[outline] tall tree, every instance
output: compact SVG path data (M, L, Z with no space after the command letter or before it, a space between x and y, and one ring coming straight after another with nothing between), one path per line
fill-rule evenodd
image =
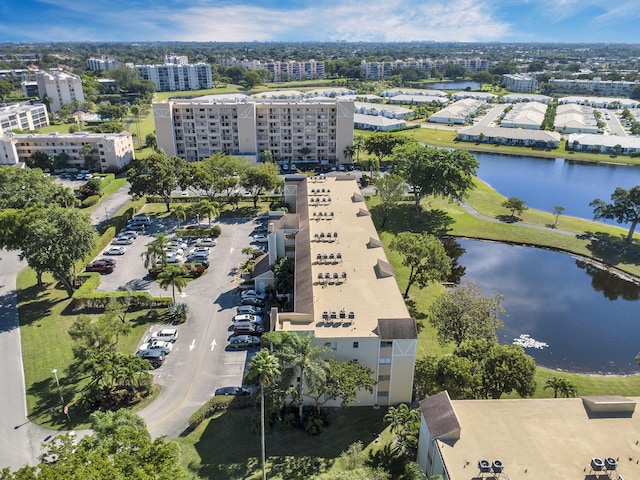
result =
M410 287L416 282L420 288L424 288L432 281L443 281L451 272L451 262L441 242L435 236L425 233L401 232L391 241L390 249L397 251L403 258L402 262L404 266L409 267L409 277L406 289L404 293L404 298L408 297Z
M86 258L94 249L96 232L88 216L76 210L54 206L43 210L29 227L26 238L22 242L22 251L21 255L38 274L38 284L42 281L41 275L45 271L51 272L56 279L61 282L69 297L73 295L76 263Z
M406 404L402 403L396 407L390 406L384 417L385 421L390 424L390 431L396 435L398 444L401 450L408 454L414 453L417 448L420 425L421 414L419 408L411 408Z
M96 155L98 151L95 145L91 143L86 143L88 144L83 145L79 152L84 156L85 162L85 167L89 169L93 170L97 161Z
M220 215L220 206L217 202L213 202L208 200L201 200L196 206L197 210L199 214L208 217L208 225L210 229L212 220Z
M311 397L315 402L317 410L320 411L320 407L329 401L339 399L342 407L355 401L358 393L362 390L373 391L373 387L377 383L372 370L358 363L347 361L338 362L336 359L332 358L324 362L323 369L312 370L307 377L309 390L306 396Z
M420 211L420 200L427 195L447 197L456 200L462 199L470 189L474 188L474 179L479 165L476 159L468 151L456 150L452 151L420 145L416 142L409 142L395 148L393 152L393 158L397 163L399 172L414 193L416 211Z
M176 287L181 294L187 283L186 276L187 272L185 268L181 266L168 266L158 276L158 282L161 287L166 290L170 285L172 288L172 292L173 304L176 301L175 294Z
M156 234L154 240L147 245L147 250L140 255L144 258L144 267L148 269L153 268L159 263L164 268L167 264L167 255L166 251L167 243L167 234Z
M175 206L174 206L171 212L171 218L173 218L177 223L177 228L180 228L181 222L182 221L186 219L186 209L184 205L180 204Z
M611 204L597 198L588 204L594 209L594 219L612 219L619 223L630 223L626 241L631 242L633 238L634 231L640 219L640 185L628 190L620 187L616 188L614 192L611 196Z
M401 176L394 174L391 174L375 179L374 182L381 200L381 204L380 204L383 214L382 222L379 228L383 229L390 214L402 198L404 194L404 189L405 185L404 180Z
M259 199L259 195L266 191L276 188L281 183L277 166L273 163L262 163L255 166L247 168L242 174L240 178L240 183L251 192L251 197L255 208Z
M486 298L480 288L474 282L468 282L460 285L452 290L448 290L436 299L429 309L429 321L436 329L440 343L454 342L457 348L466 339L482 339L498 341L496 330L505 326L498 316L504 311L502 305L502 295L495 295Z
M168 157L159 153L155 153L144 159L138 159L133 162L128 172L130 186L130 193L134 195L153 195L161 197L165 204L167 212L170 212L171 193L178 187L179 180L184 174L186 167L186 161L177 157Z
M529 208L525 204L524 200L512 196L506 199L502 204L503 207L511 211L511 218L516 220L516 211L520 216L523 212Z
M252 358L246 371L245 376L249 381L258 380L260 387L261 401L260 405L261 409L261 454L262 474L263 480L266 480L266 470L265 466L266 460L265 429L265 389L269 387L274 380L276 376L280 374L280 368L278 358L270 353L267 349L263 349Z
M379 163L386 157L391 155L395 147L407 143L407 138L386 132L379 132L381 133L376 133L366 138L364 142L364 147L368 153L372 154L377 158Z

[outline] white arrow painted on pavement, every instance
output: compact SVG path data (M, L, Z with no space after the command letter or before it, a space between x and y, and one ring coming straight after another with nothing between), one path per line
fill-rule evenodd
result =
M233 253L234 249L233 247L231 248L230 249L230 253Z
M194 338L189 346L190 351L191 351L195 348L195 344L196 340Z
M214 351L214 349L217 344L214 338L213 341L211 343L211 351Z

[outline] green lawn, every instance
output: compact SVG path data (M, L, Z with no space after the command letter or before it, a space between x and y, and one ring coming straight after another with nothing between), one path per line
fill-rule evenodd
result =
M375 410L369 407L353 407L332 414L331 423L320 436L310 436L300 429L270 432L266 437L267 477L274 480L303 480L318 472L312 464L319 460L321 467L320 472L340 468L333 463L348 446L357 441L362 441L368 454L379 452L382 446L388 443L391 435L383 418L387 409ZM261 479L260 450L260 435L252 432L251 425L252 410L237 410L231 409L203 423L197 430L177 439L182 447L183 463L190 474L200 479L233 480L238 479L257 480Z

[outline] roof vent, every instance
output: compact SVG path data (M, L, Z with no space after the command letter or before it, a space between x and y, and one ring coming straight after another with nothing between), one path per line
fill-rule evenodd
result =
M499 459L498 461L497 459L492 462L492 471L495 473L502 473L504 466L503 468L503 464Z
M480 473L490 473L491 469L491 466L489 461L483 459L478 461L478 466Z
M604 463L602 459L598 458L592 458L591 461L591 467L593 471L600 471L604 470Z
M617 460L612 457L608 457L604 459L606 471L607 470L616 470L617 468Z

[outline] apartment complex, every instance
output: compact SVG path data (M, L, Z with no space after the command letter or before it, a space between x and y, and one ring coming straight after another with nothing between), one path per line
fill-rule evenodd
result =
M271 75L270 80L274 82L280 82L319 79L325 78L325 66L323 61L310 60L304 61L281 61L263 62L256 60L238 60L234 58L220 60L222 66L240 66L249 70L254 70L263 69L269 71Z
M538 89L538 82L535 76L526 74L504 74L502 78L502 84L508 91L522 93L535 93Z
M344 149L353 144L353 122L354 102L337 99L265 99L206 96L193 99L172 99L166 102L153 104L154 118L159 147L168 155L175 155L190 161L200 160L218 152L257 157L262 151L270 150L275 161L295 160L345 163Z
M26 161L36 151L44 152L50 157L55 157L61 154L68 155L68 163L81 168L85 168L86 164L85 156L81 151L84 146L88 144L95 146L95 161L94 168L103 172L110 171L118 171L125 167L134 157L134 150L131 133L127 132L115 134L105 134L78 132L71 134L62 134L53 132L49 134L14 134L0 135L0 165L12 165Z
M361 60L361 67L364 71L366 80L375 79L379 80L393 75L394 70L400 68L415 68L429 72L434 68L438 71L442 73L446 64L450 63L463 66L464 68L473 72L487 71L489 67L489 60L478 58L467 59L463 58L456 58L454 59L412 59L389 61L371 61Z
M104 56L99 57L101 58L89 58L86 62L88 70L94 71L107 70L117 70L121 63L113 58L108 58Z
M35 130L49 125L48 113L44 104L15 104L0 107L0 134L9 132L16 129L21 130Z
M212 87L212 73L211 66L206 63L187 64L187 57L177 56L165 57L165 63L156 65L129 65L133 68L138 71L142 80L149 80L155 83L156 87L156 91L181 91L207 89Z
M628 82L630 81L617 81L603 80L599 77L595 77L591 80L571 79L561 79L549 78L549 89L555 93L580 94L590 94L606 96L612 96L629 97L634 89L640 85L640 81Z
M40 71L36 73L36 79L38 90L38 94L41 100L49 99L49 109L53 114L65 105L70 104L76 101L83 103L84 97L82 85L80 77L72 74L61 71Z
M279 258L287 256L295 260L293 312L279 312L273 307L271 314L271 330L301 333L311 333L319 344L329 346L337 360L356 362L371 369L378 382L372 393L360 391L356 402L361 405L389 405L411 401L417 341L416 323L409 313L357 182L353 176L344 174L334 177L294 175L285 177L284 195L291 212L270 224L268 254L259 260L254 271L256 288L262 290L273 280L273 273L263 266L273 266Z

